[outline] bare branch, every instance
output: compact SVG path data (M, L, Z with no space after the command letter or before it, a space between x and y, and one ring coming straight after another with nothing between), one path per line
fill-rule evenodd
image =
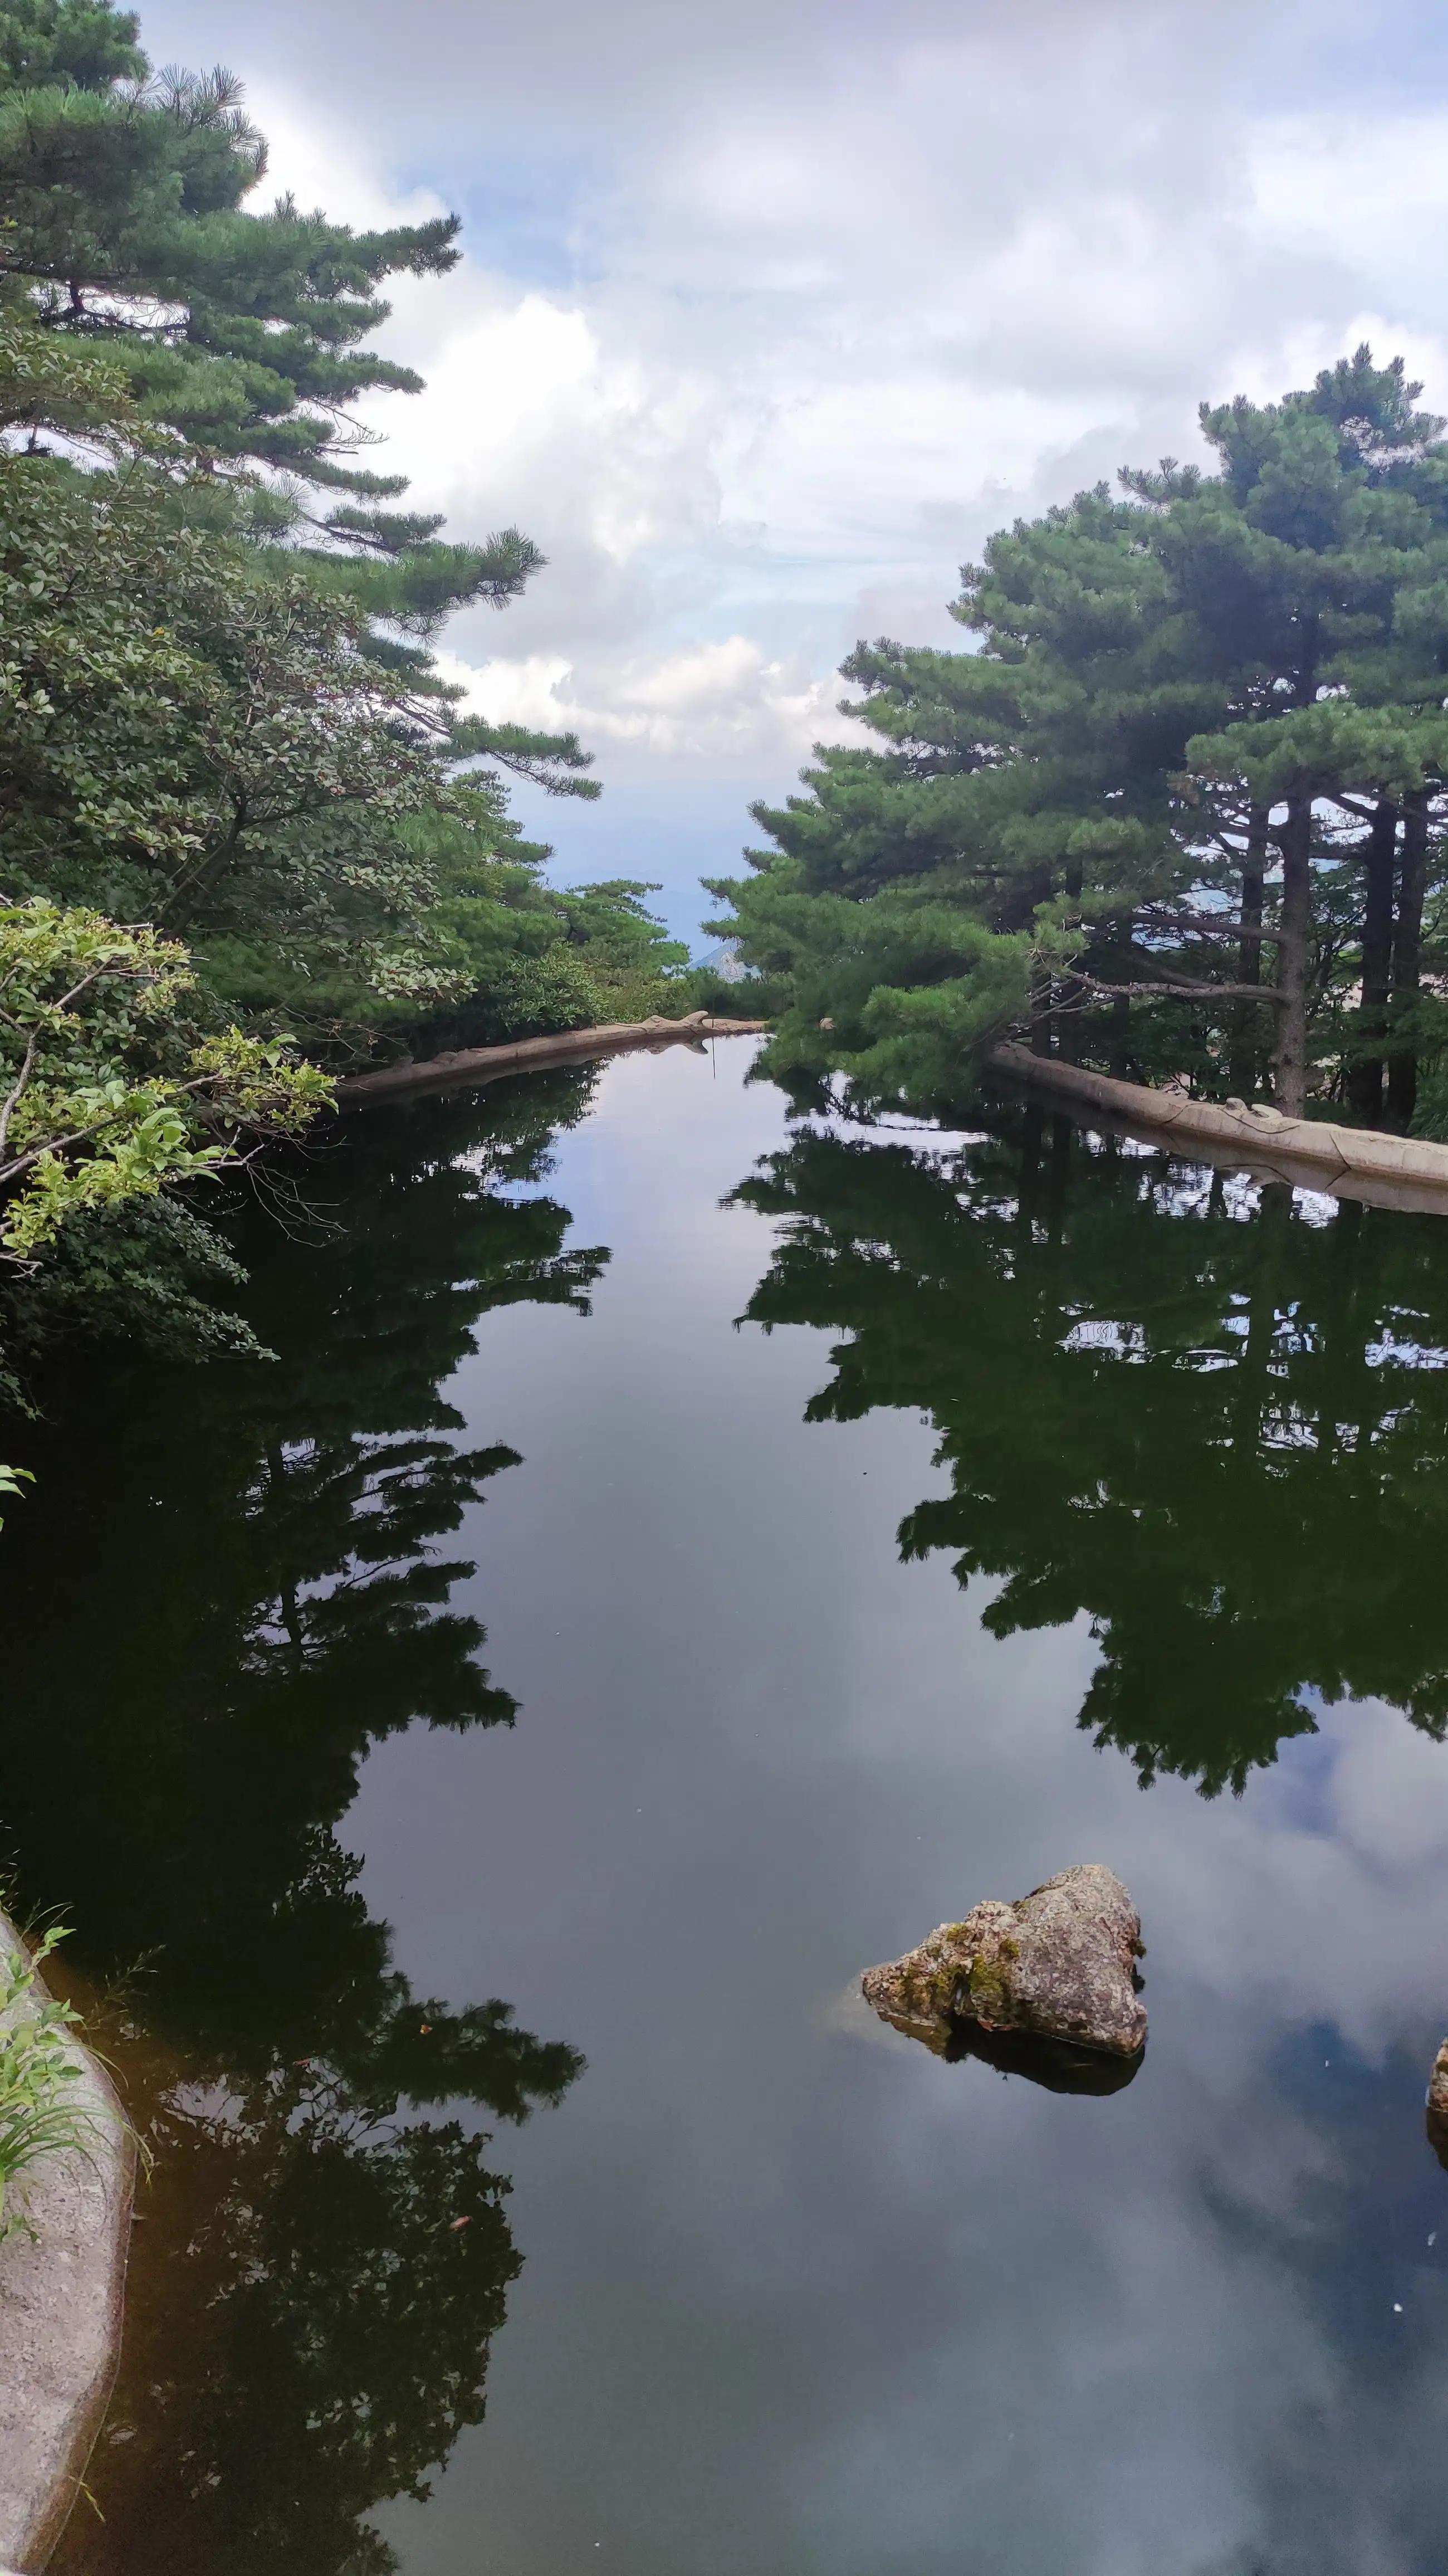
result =
M1175 912L1161 912L1155 917L1159 927L1165 930L1179 927L1210 935L1262 942L1277 942L1281 934L1275 929L1245 924L1231 917ZM1144 913L1150 915L1151 907L1143 907Z
M102 976L108 973L114 974L118 980L142 981L148 973L162 971L159 966L153 966L151 961L136 961L129 963L122 960L106 959L99 963L55 1003L49 1007L62 1012L67 1011L84 992Z
M1275 1005L1281 1005L1286 997L1273 986L1174 980L1155 980L1126 983L1105 982L1078 972L1077 979L1092 991L1107 995L1181 996L1211 1000L1239 998Z
M4 1155L10 1122L15 1109L30 1081L40 1040L40 1029L36 1027L31 1030L23 1061L15 1082L0 1112L0 1159Z

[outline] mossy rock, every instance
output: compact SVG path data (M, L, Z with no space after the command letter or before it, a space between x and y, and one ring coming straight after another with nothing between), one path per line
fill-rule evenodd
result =
M1140 1918L1126 1888L1109 1868L1091 1863L1067 1870L1014 1903L986 1899L959 1922L943 1925L903 1958L865 1972L862 1992L881 2018L947 2055L962 2023L990 2032L1015 2032L1134 2059L1144 2046L1148 2022L1134 1963L1143 1953Z

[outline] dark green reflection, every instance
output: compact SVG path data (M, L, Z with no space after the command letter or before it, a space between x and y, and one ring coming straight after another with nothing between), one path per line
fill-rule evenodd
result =
M989 1140L957 1150L804 1130L736 1195L785 1223L776 1259L747 1309L752 1320L841 1331L832 1378L809 1408L813 1420L854 1420L879 1405L924 1410L936 1425L952 1491L909 1514L899 1534L906 1557L953 1549L959 1574L1001 1581L984 1623L1000 1637L1089 1615L1102 1652L1079 1723L1130 1754L1144 1783L1168 1769L1215 1793L1272 1760L1281 1739L1313 1729L1304 1696L1382 1695L1437 1738L1448 1722L1448 1597L1442 1579L1448 1515L1448 1223L1344 1205L1304 1212L1281 1186L1246 1195L1241 1184L1097 1140L1029 1109L1000 1113Z
M579 1116L587 1085L567 1076L487 1106L455 1101L363 1123L305 1173L306 1190L333 1220L297 1241L260 1224L249 1231L250 1318L279 1361L94 1368L54 1395L31 1508L7 1529L6 1579L34 1615L10 1629L0 1751L4 1835L23 1907L62 1907L76 1926L75 1967L103 2004L133 2116L158 2156L136 2249L123 2382L90 2478L105 2519L75 2515L57 2567L212 2576L376 2576L393 2561L362 2518L384 2496L411 2491L482 2408L487 2346L518 2264L478 2113L515 2120L561 2095L581 2064L571 2048L520 2032L497 2000L457 2010L414 1996L356 1888L358 1865L335 1839L368 1747L418 1719L454 1728L511 1721L514 1704L479 1666L483 1629L447 1605L470 1563L433 1553L515 1452L455 1446L462 1419L439 1394L484 1311L511 1300L550 1300L584 1311L606 1253L563 1250L568 1212L544 1196L500 1197L498 1185L538 1182L554 1128Z

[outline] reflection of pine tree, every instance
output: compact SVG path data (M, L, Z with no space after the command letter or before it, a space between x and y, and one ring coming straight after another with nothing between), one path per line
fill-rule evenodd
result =
M35 1503L6 1566L37 1612L10 1660L0 1747L4 1831L23 1903L64 1906L76 1923L76 1967L90 1980L130 1979L116 2057L159 2162L139 2247L124 2381L94 2476L108 2520L74 2522L60 2564L75 2570L185 2569L187 2576L370 2576L390 2561L357 2517L417 2480L481 2411L486 2352L518 2260L475 2123L424 2121L417 2107L462 2102L512 2120L561 2095L581 2061L516 2029L498 2001L455 2010L413 1996L335 1838L368 1747L418 1719L453 1727L511 1721L514 1703L478 1666L483 1629L447 1604L472 1564L431 1553L516 1452L455 1446L461 1420L440 1393L488 1308L523 1299L586 1306L606 1253L562 1250L568 1213L545 1196L499 1194L542 1179L552 1129L578 1114L586 1088L567 1077L490 1103L448 1102L360 1125L307 1173L310 1197L337 1203L303 1241L253 1228L251 1319L278 1360L74 1373L35 1456Z
M457 2120L425 2121L417 2106L454 2095L514 2119L561 2096L581 2064L572 2051L516 2031L501 2004L450 2017L391 1977L374 2060L357 2076L317 2060L277 2065L243 2092L202 2088L133 2029L118 2046L130 2103L158 2158L133 2245L122 2378L89 2478L106 2522L78 2512L61 2543L59 2576L387 2576L396 2561L363 2517L384 2497L427 2493L426 2470L446 2458L461 2428L482 2418L489 2337L504 2323L506 2291L521 2266L505 2216L506 2179L488 2169L485 2134Z
M1448 1722L1448 1610L1436 1572L1448 1531L1448 1295L1438 1223L1344 1205L1328 1224L1305 1223L1284 1191L1268 1191L1251 1223L1221 1179L1092 1146L1064 1124L1026 1112L1002 1121L998 1140L953 1153L801 1133L739 1196L786 1223L773 1267L749 1305L752 1318L848 1332L811 1417L855 1420L878 1404L926 1411L937 1425L953 1491L910 1514L899 1535L906 1556L953 1548L961 1581L982 1574L1000 1585L983 1621L998 1636L1090 1615L1102 1654L1079 1722L1131 1754L1144 1780L1176 1770L1213 1793L1273 1759L1278 1741L1312 1726L1302 1694L1386 1696L1437 1736Z

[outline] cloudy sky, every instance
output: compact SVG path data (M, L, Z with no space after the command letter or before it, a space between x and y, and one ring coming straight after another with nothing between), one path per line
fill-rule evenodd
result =
M674 0L347 0L142 0L143 34L154 59L230 63L273 145L269 180L358 223L451 209L465 218L466 261L449 282L402 283L384 344L427 375L427 394L376 406L387 458L463 537L515 520L543 546L551 566L522 605L457 619L446 643L484 713L578 729L596 753L604 801L539 813L564 878L628 869L665 879L670 918L692 933L706 907L695 878L736 863L752 798L784 791L816 738L838 730L836 664L860 633L960 642L943 606L988 531L1133 461L1192 450L1199 399L1286 389L1363 337L1408 359L1448 410L1448 20L1424 0L1195 0L743 0L686 8Z

